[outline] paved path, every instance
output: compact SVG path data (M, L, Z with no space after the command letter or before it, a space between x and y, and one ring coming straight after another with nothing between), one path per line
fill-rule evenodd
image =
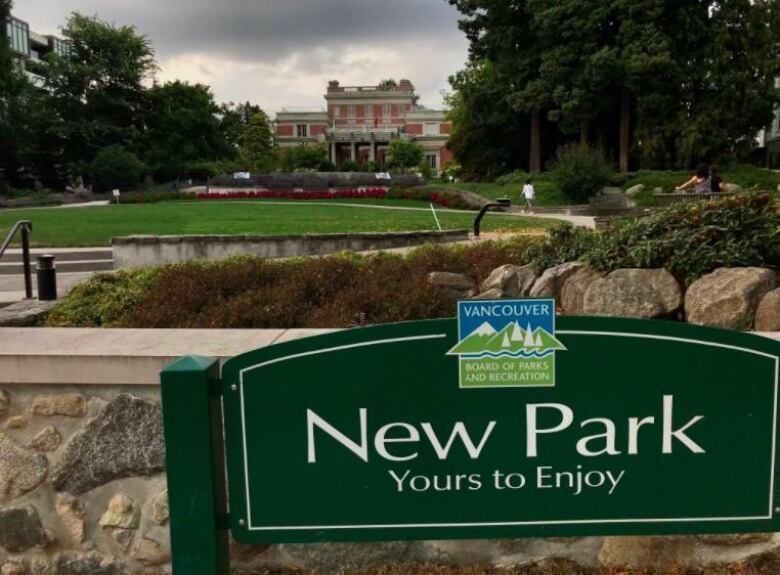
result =
M0 275L0 306L20 301L25 298L24 283L24 277L21 275L12 275ZM95 272L75 272L71 273L57 273L57 280L58 294L60 298L64 297L76 284L87 279L92 276ZM34 296L37 296L36 277L34 272L32 279Z
M530 217L561 220L569 222L576 227L585 227L591 229L596 229L595 218L591 216L565 215L563 214L551 214L547 213L543 214L533 213L528 214L524 214Z

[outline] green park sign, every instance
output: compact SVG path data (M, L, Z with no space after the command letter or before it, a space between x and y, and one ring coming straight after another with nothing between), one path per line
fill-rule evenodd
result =
M659 321L555 316L553 300L460 301L457 319L423 321L348 330L259 349L228 360L220 376L215 360L183 358L162 373L174 571L181 573L222 573L226 567L226 531L246 543L652 534L780 531L780 510L776 506L778 374L780 343L754 335Z

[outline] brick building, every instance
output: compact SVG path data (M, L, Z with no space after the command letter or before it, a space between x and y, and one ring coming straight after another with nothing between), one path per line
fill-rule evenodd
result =
M351 159L361 164L373 159L380 167L385 167L387 150L390 142L395 139L414 140L425 147L425 160L433 170L440 170L452 155L446 147L451 127L444 111L432 110L416 105L417 97L410 80L402 80L396 85L362 86L341 86L338 81L330 81L325 96L326 108L315 109L303 108L283 108L276 116L276 136L279 147L284 148L305 144L327 146L330 160L337 165Z

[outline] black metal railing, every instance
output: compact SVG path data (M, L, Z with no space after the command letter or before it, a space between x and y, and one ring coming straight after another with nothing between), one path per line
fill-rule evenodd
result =
M474 222L474 237L480 237L480 226L483 218L489 209L494 208L508 208L511 204L511 200L508 198L499 198L492 202L484 205L480 211Z
M32 299L33 295L31 271L30 250L30 234L32 231L32 222L25 220L19 220L12 228L0 248L0 257L1 259L13 239L17 231L21 230L21 234L22 252L24 273L25 289L26 299Z

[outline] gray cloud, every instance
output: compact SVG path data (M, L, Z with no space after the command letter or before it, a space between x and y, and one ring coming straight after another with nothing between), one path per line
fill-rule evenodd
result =
M371 84L383 77L409 77L416 85L424 100L432 104L440 104L439 91L447 87L446 76L461 67L466 57L466 42L457 26L458 13L443 0L200 0L16 0L14 13L29 21L34 30L49 34L61 26L71 11L93 14L115 24L131 24L153 41L162 68L161 79L177 78L210 83L219 98L257 101L270 110L285 102L289 104L314 105L322 103L322 93L327 79L347 79L350 83Z

